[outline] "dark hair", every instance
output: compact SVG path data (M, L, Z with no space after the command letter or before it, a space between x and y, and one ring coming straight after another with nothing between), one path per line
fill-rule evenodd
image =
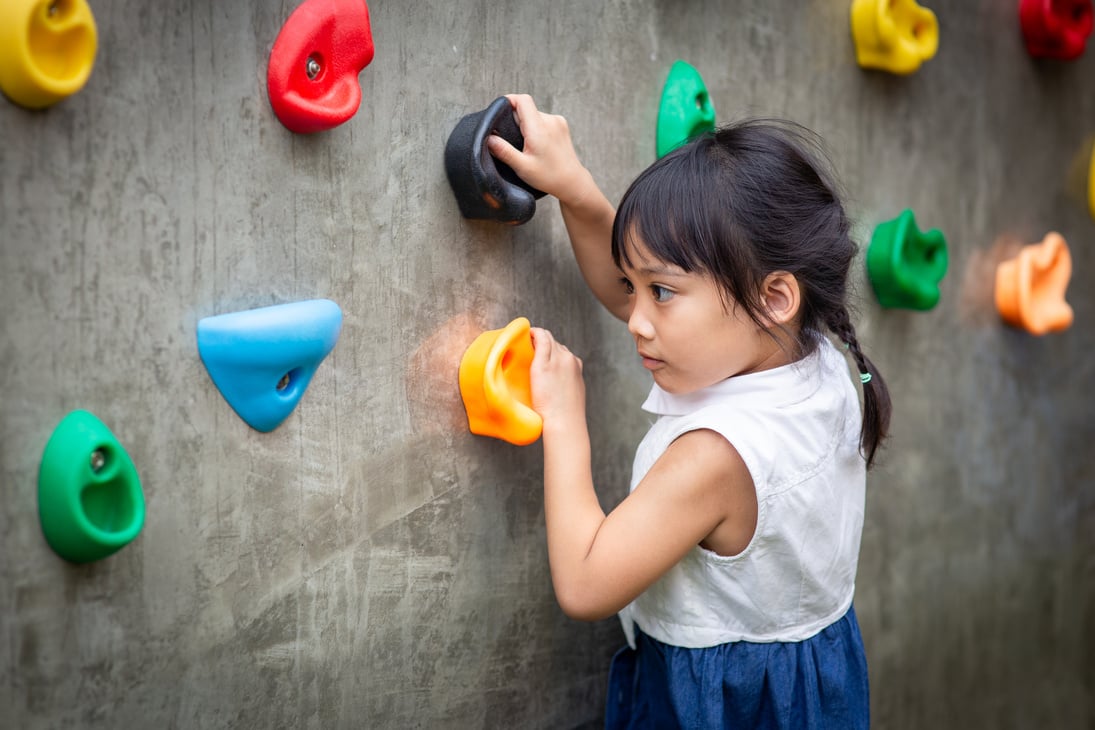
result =
M845 343L864 378L864 411L859 443L869 467L889 428L891 398L881 374L861 350L848 312L847 283L849 268L858 250L850 235L850 225L833 180L820 162L826 159L815 134L800 126L786 121L757 119L739 122L706 134L658 159L631 184L617 209L612 238L612 255L617 265L630 264L636 235L655 258L687 271L712 275L727 300L742 307L755 323L769 329L759 291L768 274L782 270L795 276L801 290L800 329L795 344L797 359L815 351L826 327Z

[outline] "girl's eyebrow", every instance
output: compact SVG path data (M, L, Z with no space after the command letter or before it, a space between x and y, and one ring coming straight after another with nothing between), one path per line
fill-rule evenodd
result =
M659 264L646 266L637 269L637 272L648 276L671 276L680 277L687 276L687 273L677 267Z

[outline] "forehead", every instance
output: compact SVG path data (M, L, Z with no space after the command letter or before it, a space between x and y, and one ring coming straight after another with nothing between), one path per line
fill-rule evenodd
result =
M624 255L620 257L620 267L624 272L648 275L675 276L687 276L689 272L677 265L663 260L654 255L633 225L624 238Z

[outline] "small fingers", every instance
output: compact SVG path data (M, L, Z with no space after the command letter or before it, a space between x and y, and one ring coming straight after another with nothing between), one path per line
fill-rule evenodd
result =
M577 363L579 373L583 372L584 364L581 358L573 354L568 347L555 339L551 332L545 329L532 327L530 331L535 352L534 360L545 364L551 361L555 352L566 355Z
M523 154L506 140L495 134L489 134L486 139L486 143L490 154L502 162L512 167L514 161Z
M509 101L520 124L522 116L529 119L534 117L539 110L530 94L507 94L506 97Z
M535 353L534 359L540 359L545 362L550 359L552 348L555 343L554 338L548 330L534 327L529 330L533 341L533 345Z
M541 133L546 115L541 113L530 95L525 94L506 95L514 111L514 116L524 137L534 137Z

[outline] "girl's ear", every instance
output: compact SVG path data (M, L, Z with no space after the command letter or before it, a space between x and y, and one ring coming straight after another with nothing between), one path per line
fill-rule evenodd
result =
M801 293L798 281L793 275L785 271L776 271L768 275L763 282L761 290L761 297L764 304L765 316L772 325L778 326L790 324L796 317L799 311L801 303Z

